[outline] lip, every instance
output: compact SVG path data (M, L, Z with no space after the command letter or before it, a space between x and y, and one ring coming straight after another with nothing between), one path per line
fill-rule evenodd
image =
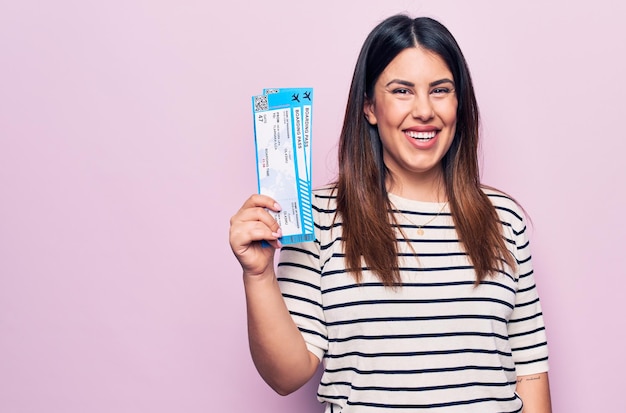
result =
M423 125L425 126L416 126L405 129L404 132L429 132L436 131L437 133L441 129L434 126Z
M418 149L422 150L426 150L431 148L435 146L436 144L441 130L433 126L419 126L417 127L413 127L403 130L405 137L412 146ZM412 134L421 133L430 133L434 132L434 136L428 140L424 140L410 136L411 131Z

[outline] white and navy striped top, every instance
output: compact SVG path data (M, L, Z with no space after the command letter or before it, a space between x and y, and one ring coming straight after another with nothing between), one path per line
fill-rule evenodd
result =
M493 191L486 191L495 206L501 220L506 241L518 264L515 270L509 268L474 287L475 273L460 245L448 207L418 234L417 227L437 214L444 204L413 201L390 194L397 220L409 240L404 239L398 230L399 260L403 286L396 289L385 287L366 268L361 284L356 284L352 275L346 272L341 237L341 218L333 222L336 210L335 198L328 189L314 191L313 201L316 226L316 241L282 247L278 269L280 287L290 312L303 335L309 350L323 360L324 370L318 390L318 399L326 404L326 413L413 412L522 412L522 402L515 392L516 376L545 372L548 368L548 355L544 325L531 264L531 254L521 210L511 199ZM412 253L409 241L418 255Z

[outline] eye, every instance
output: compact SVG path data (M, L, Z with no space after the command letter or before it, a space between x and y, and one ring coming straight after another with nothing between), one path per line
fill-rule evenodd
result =
M439 96L444 96L449 94L453 92L453 89L448 87L437 87L431 90L431 94Z
M392 92L394 94L403 95L407 95L411 93L411 91L407 88L395 88L397 89L393 89Z

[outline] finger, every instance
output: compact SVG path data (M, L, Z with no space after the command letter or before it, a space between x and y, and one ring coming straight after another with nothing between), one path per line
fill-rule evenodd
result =
M277 212L281 210L281 206L272 198L266 195L260 194L254 194L248 198L244 203L241 209L253 208L256 207L267 208Z
M267 209L259 207L252 208L248 208L240 210L236 215L231 218L231 226L241 222L260 222L264 224L273 232L277 232L279 229L279 225L274 217Z
M282 237L282 232L279 227L276 231L271 229L265 224L258 221L243 221L231 226L230 231L230 237L231 245L233 248L238 250L242 248L245 250L251 243L264 240L269 241L275 241Z
M269 241L276 240L282 236L282 232L280 228L273 230L263 223L257 221L257 222L248 223L247 233L249 234L248 237L250 241L259 241L264 240Z
M282 248L282 244L279 238L275 240L268 240L268 242L272 248L278 250Z

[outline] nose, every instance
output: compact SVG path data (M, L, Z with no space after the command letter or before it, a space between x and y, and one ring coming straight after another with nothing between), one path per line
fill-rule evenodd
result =
M434 116L434 111L432 103L429 98L429 94L420 94L415 97L411 114L415 118L424 121L431 120Z

